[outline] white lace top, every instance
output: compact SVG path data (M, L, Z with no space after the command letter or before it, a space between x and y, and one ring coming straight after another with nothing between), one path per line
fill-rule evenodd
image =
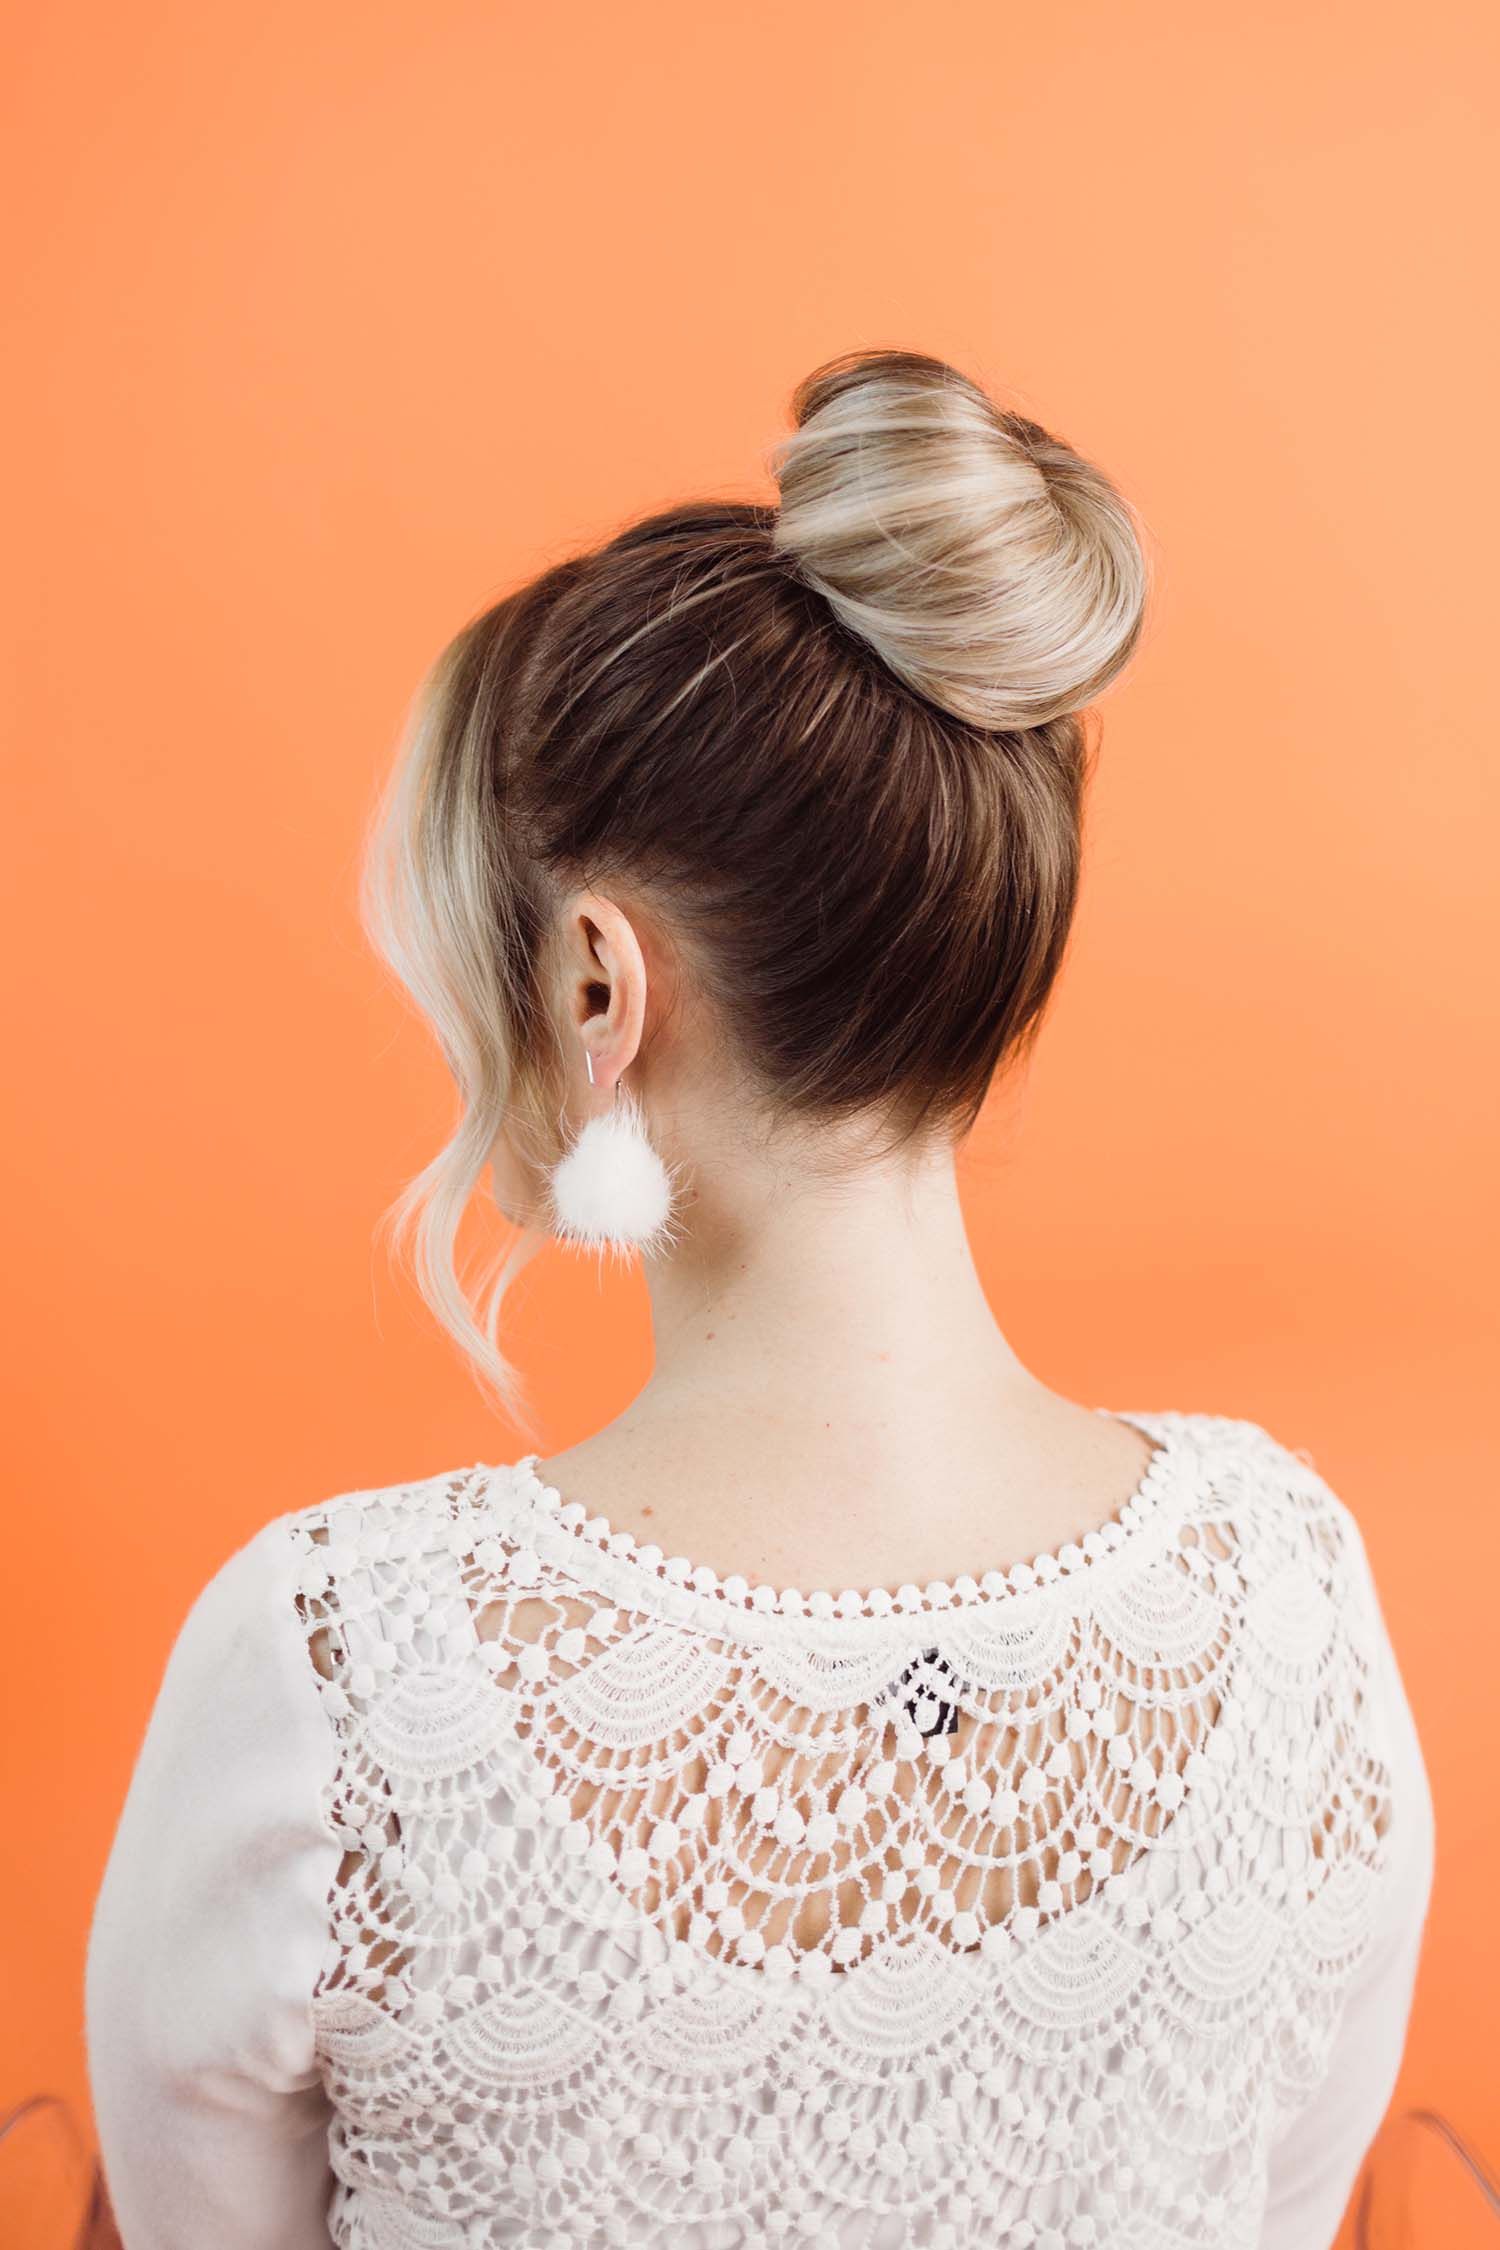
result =
M895 1592L781 1592L665 1557L546 1489L531 1459L338 1498L271 1522L199 1596L171 1656L96 1909L88 1962L87 2019L98 2129L127 2250L427 2250L640 2243L694 2250L765 2244L942 2250L1326 2250L1395 2083L1432 1880L1434 1824L1423 1760L1355 1518L1306 1462L1249 1422L1164 1412L1128 1416L1158 1447L1137 1493L1103 1529L1021 1566Z

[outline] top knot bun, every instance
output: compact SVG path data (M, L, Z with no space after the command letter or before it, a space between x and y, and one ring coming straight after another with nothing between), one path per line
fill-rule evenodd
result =
M770 455L781 496L773 544L897 675L939 707L985 730L1028 728L1088 705L1123 667L1141 634L1147 567L1132 514L1102 472L1034 423L999 408L978 386L945 362L905 351L845 355L805 377L791 400L795 429Z

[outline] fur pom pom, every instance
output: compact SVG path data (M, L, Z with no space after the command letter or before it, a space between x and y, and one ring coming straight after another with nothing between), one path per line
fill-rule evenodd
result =
M649 1138L640 1104L631 1090L619 1088L611 1112L588 1121L549 1177L553 1229L561 1238L587 1250L649 1255L664 1248L673 1237L671 1175Z

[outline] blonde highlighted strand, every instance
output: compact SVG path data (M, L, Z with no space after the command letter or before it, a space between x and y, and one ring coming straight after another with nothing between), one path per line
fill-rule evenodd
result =
M546 1243L545 1229L516 1228L466 1276L459 1275L458 1244L461 1227L513 1105L514 1059L497 1033L513 1013L514 994L501 967L515 945L487 825L484 754L475 715L458 702L467 649L462 635L440 657L420 687L404 744L370 827L362 870L359 901L364 930L434 1032L459 1096L459 1118L449 1138L399 1193L380 1223L394 1262L409 1269L426 1304L470 1361L481 1383L523 1435L536 1437L525 1378L499 1346L500 1314L509 1285Z

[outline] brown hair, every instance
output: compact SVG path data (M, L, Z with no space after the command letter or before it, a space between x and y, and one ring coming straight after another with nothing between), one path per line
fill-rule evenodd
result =
M396 1206L417 1228L418 1278L434 1307L514 1406L519 1385L494 1343L503 1268L480 1326L453 1274L454 1234L503 1122L540 1161L558 1153L547 1079L556 1041L536 975L551 906L563 887L622 880L657 904L706 998L732 1015L738 1059L774 1109L812 1119L868 1113L900 1140L971 1126L997 1067L1035 1037L1075 911L1088 748L1079 712L1123 667L1140 634L1148 576L1133 516L1098 468L943 362L905 351L840 358L807 377L793 396L794 433L774 450L780 506L704 500L658 512L536 578L471 621L437 660L372 854L369 905L376 938L436 1028L465 1104L460 1128Z

